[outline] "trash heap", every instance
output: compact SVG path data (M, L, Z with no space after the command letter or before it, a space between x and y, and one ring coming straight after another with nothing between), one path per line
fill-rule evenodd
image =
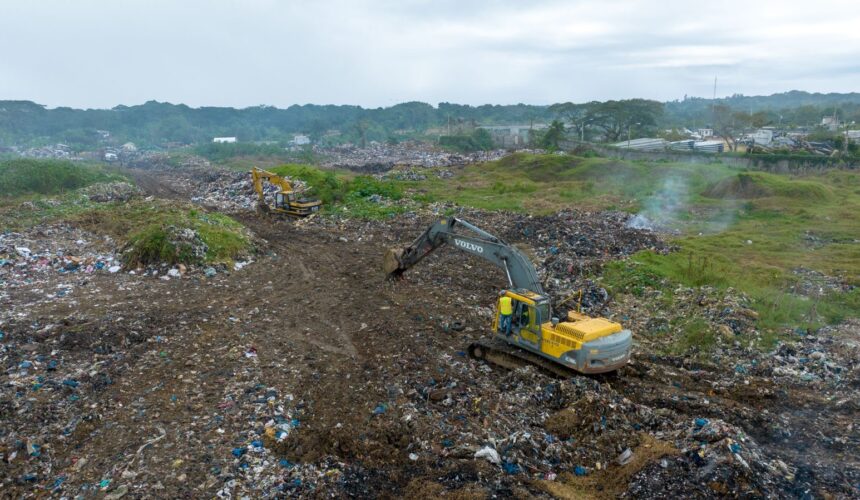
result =
M454 172L445 168L436 168L418 169L414 167L406 166L397 166L383 173L373 175L380 180L420 181L427 179L429 174L441 179L448 179L454 177Z
M113 182L111 183L98 183L79 190L78 192L87 197L89 201L102 203L107 202L126 202L143 194L142 190L136 186L127 182Z
M119 259L112 249L115 243L109 236L98 236L64 224L44 226L24 232L8 232L0 234L0 278L4 290L24 284L45 281L45 277L50 274L89 274L97 272L117 272L120 268ZM63 294L63 290L58 290L55 294Z
M255 210L258 202L258 197L249 174L245 172L237 172L222 170L213 170L195 177L190 180L186 178L187 185L185 190L191 194L191 201L226 212L231 213L251 210ZM264 181L263 186L265 198L270 205L274 203L275 194L279 191L279 187ZM307 189L307 184L300 180L287 177L296 192L301 193Z
M852 320L839 327L825 326L814 332L795 330L796 341L791 343L782 343L768 356L755 365L751 371L755 374L786 380L790 382L800 382L825 388L842 387L860 380L860 321Z
M350 145L331 147L317 150L326 158L322 165L329 167L342 168L366 174L376 174L385 172L399 165L427 168L434 167L450 167L497 160L509 154L506 150L481 151L470 153L454 153L425 143L408 141L397 144L384 144L373 141L365 148L361 148Z

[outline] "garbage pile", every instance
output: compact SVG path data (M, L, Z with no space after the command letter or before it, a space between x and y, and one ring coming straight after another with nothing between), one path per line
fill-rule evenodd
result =
M10 290L25 284L44 283L49 275L62 274L89 274L97 272L117 272L120 268L120 262L113 250L114 242L109 236L98 236L63 224L59 224L22 232L0 232L0 294L7 294ZM47 295L62 296L68 292L68 286L60 286L55 290L46 292Z
M454 172L448 169L440 168L417 169L413 167L398 166L381 174L375 174L375 177L382 180L420 181L427 179L429 174L441 179L448 179L454 177Z
M245 172L238 172L223 170L211 170L196 176L185 176L178 180L183 190L191 194L191 201L229 213L254 210L258 203L258 197L249 174ZM264 181L263 186L265 199L271 206L274 202L275 194L279 191L279 187ZM303 193L307 188L307 184L298 179L287 178L297 193Z
M838 327L825 326L815 332L796 331L797 341L790 343L782 343L768 356L755 365L752 373L781 379L825 387L838 387L860 383L860 320L851 320ZM859 400L854 404L860 404Z
M366 148L359 148L351 145L328 148L319 150L326 158L323 164L328 167L343 168L366 174L376 174L385 172L399 165L428 168L433 167L450 167L497 160L508 154L505 150L482 151L470 153L454 153L436 147L426 143L409 141L397 144L384 144L376 142L370 142Z
M206 159L202 157L194 155L184 155L178 156L167 153L152 151L135 149L122 149L118 151L118 157L123 166L131 168L151 170L192 169L211 169L211 163Z
M143 194L142 190L136 186L127 182L113 182L111 183L98 183L79 190L79 193L87 197L90 201L103 203L106 202L126 202Z
M791 288L792 292L796 294L808 297L820 297L832 292L845 293L849 292L855 288L852 284L851 286L844 277L829 276L821 272L805 268L796 268L791 271L797 278L797 282Z

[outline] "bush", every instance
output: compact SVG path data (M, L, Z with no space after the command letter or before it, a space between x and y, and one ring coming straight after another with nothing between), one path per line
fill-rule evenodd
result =
M402 198L402 191L399 186L389 181L381 181L369 176L358 176L349 183L347 188L349 193L354 193L363 198L374 195L379 195L389 199L398 200Z
M57 194L81 188L96 183L117 180L125 180L121 176L108 173L99 167L57 160L16 159L0 162L0 196L12 196L30 194Z

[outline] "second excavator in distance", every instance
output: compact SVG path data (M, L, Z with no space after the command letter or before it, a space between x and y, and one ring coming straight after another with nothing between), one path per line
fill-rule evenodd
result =
M301 197L295 192L289 180L272 172L253 167L250 173L255 191L258 196L258 211L264 213L271 213L282 214L292 217L305 217L319 211L322 204L320 200ZM274 206L269 206L265 198L264 180L279 188L275 195Z
M390 249L384 257L383 270L392 277L398 277L442 245L449 243L455 248L487 260L504 270L510 288L500 291L500 297L510 297L512 309L510 330L501 330L501 311L497 300L492 327L495 340L474 342L468 349L471 356L505 366L511 365L505 361L512 357L531 362L558 373L558 366L589 374L610 372L619 369L629 361L632 343L632 333L617 323L601 317L591 317L572 311L561 321L553 315L549 297L545 294L535 268L525 255L515 247L464 220L452 217L435 222L410 245L402 249Z

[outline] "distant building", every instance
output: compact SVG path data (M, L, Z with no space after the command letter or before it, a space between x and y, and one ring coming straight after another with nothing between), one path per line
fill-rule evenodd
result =
M622 141L612 145L619 148L645 151L663 151L667 146L667 141L661 138L640 138L627 141Z
M698 141L694 142L693 149L697 151L716 153L722 153L724 150L724 141L710 140L712 141Z
M127 142L121 146L121 149L125 152L130 152L128 153L136 152L138 148L137 148L135 144L131 142Z
M311 143L311 142L310 138L306 135L300 134L298 134L293 137L292 141L291 141L293 145L298 146L306 145Z
M215 143L235 143L237 142L237 138L235 137L215 137L212 142Z
M838 127L838 118L835 116L826 116L821 119L821 125L831 131L835 131Z
M703 139L708 137L712 137L714 134L713 129L707 128L701 128L697 130L696 135L701 138Z
M118 160L118 156L117 153L113 152L105 152L104 155L104 160L108 162L114 162Z
M756 145L767 146L773 141L774 131L771 129L762 128L753 133L750 137Z
M848 138L855 141L860 140L860 130L849 130L845 132Z
M491 126L479 126L478 128L486 130L489 132L495 144L504 148L526 146L529 142L531 130L542 130L548 127L546 124L533 124L531 125L513 125Z

